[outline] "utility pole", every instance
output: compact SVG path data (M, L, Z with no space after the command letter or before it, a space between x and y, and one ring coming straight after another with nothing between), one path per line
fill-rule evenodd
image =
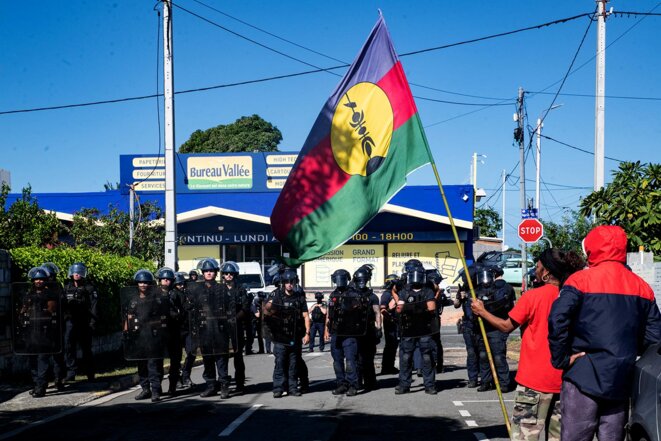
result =
M163 0L163 34L164 60L163 64L164 72L164 95L165 163L165 244L164 261L165 265L177 271L177 233L176 210L175 171L175 156L174 145L175 135L174 112L174 104L173 55L172 18L172 5L171 0Z
M525 170L524 121L524 112L523 108L524 102L524 90L520 86L518 90L517 107L517 114L515 114L515 120L517 121L518 125L515 131L515 140L519 142L520 162L520 176L519 180L520 186L520 205L522 210L527 209L525 182ZM522 282L522 290L526 289L525 283L527 272L527 244L522 241L521 246L522 272L523 279Z
M608 0L596 0L598 5L597 49L596 60L596 82L595 115L594 175L594 191L598 190L604 187L605 172L604 170L605 154L605 148L604 144L605 132L605 85L606 41L606 4Z
M507 170L503 169L502 176L502 250L505 251L506 241L506 217L505 219L506 213L506 184L507 178L506 171Z
M540 204L540 186L541 164L541 132L543 125L542 119L538 117L537 121L536 134L536 182L535 203L535 207L539 214Z

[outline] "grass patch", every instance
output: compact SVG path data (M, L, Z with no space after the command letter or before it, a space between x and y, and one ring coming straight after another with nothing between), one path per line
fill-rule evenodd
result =
M521 345L521 337L518 335L514 336L510 336L507 342L507 358L511 360L519 361Z

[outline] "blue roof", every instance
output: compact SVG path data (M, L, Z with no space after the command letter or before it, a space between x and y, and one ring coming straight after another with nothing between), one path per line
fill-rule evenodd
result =
M269 217L279 194L275 192L224 192L177 194L177 213L180 214L210 206L260 216ZM123 211L129 211L129 196L121 194L119 189L101 192L73 193L36 193L32 195L42 209L71 215L84 208L96 208L103 214L107 213L112 205ZM388 202L395 213L399 207L409 210L414 210L419 214L448 216L437 186L406 186ZM454 218L469 222L473 221L472 202L473 188L469 185L449 185L443 187ZM140 202L151 201L164 208L164 194L143 192L139 194ZM15 201L21 199L22 194L8 194L6 206L10 206Z

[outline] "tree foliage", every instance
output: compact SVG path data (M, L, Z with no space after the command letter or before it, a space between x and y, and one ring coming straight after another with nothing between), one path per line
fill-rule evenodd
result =
M661 164L642 164L638 162L624 162L619 165L619 169L613 173L613 181L600 190L593 192L580 202L581 215L588 216L595 216L597 224L618 225L622 227L627 234L629 251L638 251L639 246L644 246L646 250L653 252L656 257L661 256Z
M120 211L117 207L111 207L108 214L101 214L99 210L95 208L82 210L74 215L73 224L70 230L73 237L75 246L84 246L93 247L103 252L121 256L127 256L131 255L144 260L155 261L160 265L163 261L164 237L163 216L160 208L149 202L143 202L139 207L134 230L133 249L129 248L130 213Z
M191 134L190 138L180 146L179 153L205 153L230 152L277 151L277 147L282 139L281 131L269 122L254 114L255 115L241 117L231 124L221 125L205 130L197 130Z
M60 234L66 233L66 229L52 212L47 213L39 207L37 201L32 195L30 186L23 188L21 198L17 200L6 209L6 205L10 187L3 183L0 193L0 248L7 249L25 246L52 246L58 243Z
M84 262L88 269L88 279L96 286L99 297L99 319L97 331L101 334L119 330L120 326L120 307L119 292L121 287L131 284L134 273L139 269L144 268L154 271L155 267L153 262L139 259L135 257L119 256L105 253L86 247L73 248L66 246L62 246L52 249L48 249L41 247L33 247L17 248L10 250L12 261L12 281L27 280L27 273L29 269L47 262L54 262L61 270L58 275L58 281L63 284L67 277L67 270L70 265L76 262Z
M497 237L497 234L501 227L502 220L500 216L493 207L488 207L486 208L477 208L475 211L475 225L480 228L480 236L485 237Z
M582 241L593 226L592 221L576 211L572 210L564 214L561 223L557 223L541 220L544 227L544 235L551 243L553 247L576 252L578 255L582 255ZM542 251L548 247L548 243L543 239L531 246L529 250L536 259L540 255Z

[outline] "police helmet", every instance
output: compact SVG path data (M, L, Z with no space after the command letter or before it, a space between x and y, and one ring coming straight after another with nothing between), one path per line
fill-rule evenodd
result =
M343 269L339 269L334 272L331 276L331 282L339 288L343 288L348 286L351 276L348 271Z
M374 270L375 266L372 264L365 264L358 268L366 271L369 272L370 276Z
M272 284L277 287L279 287L281 282L281 278L279 274L275 274L272 279Z
M286 283L290 283L294 284L298 283L298 276L296 270L288 268L283 273L281 277L281 281L284 285Z
M417 259L411 259L404 263L404 273L409 273L412 269L419 268L424 268L422 262Z
M476 272L476 285L488 286L492 284L494 280L492 269L482 268Z
M41 266L46 269L49 274L49 276L55 278L60 271L58 266L54 263L50 262L46 262L41 265Z
M173 281L175 278L175 274L173 270L171 268L167 267L162 267L164 268L160 268L157 272L156 278L159 280L166 279Z
M316 292L315 295L315 299L318 300L323 300L324 296L325 295L321 292Z
M81 278L86 278L87 276L87 269L84 263L78 262L71 265L68 270L68 277L71 278L74 274L78 274Z
M440 273L437 269L426 270L426 278L428 282L431 282L437 285L444 279Z
M409 284L415 285L419 285L425 283L426 279L426 274L424 269L421 265L420 267L415 267L407 272L407 279Z
M370 271L362 267L355 272L353 276L353 280L355 284L358 289L364 289L367 287L368 283L371 279L371 271Z
M501 267L495 266L490 268L494 276L495 277L499 277L504 275L504 271Z
M400 280L399 276L396 274L390 274L388 275L387 275L384 281L384 288L389 289L394 285Z
M47 270L43 267L32 267L28 272L28 278L31 280L41 279L45 280L49 278L49 274Z
M198 273L197 269L193 269L189 271L188 275L189 277L194 276L199 277L199 271Z
M185 284L186 280L186 275L188 275L184 272L177 272L176 274L175 272L174 283L175 284Z
M218 272L219 270L219 265L216 259L212 258L206 258L198 262L197 269L201 270L203 272L207 271L211 271Z
M154 277L152 273L148 270L146 269L140 269L135 273L134 277L134 281L137 283L144 283L153 284L154 282Z
M239 274L239 267L237 263L232 261L227 261L221 266L220 271L221 273L225 273L232 274L236 276Z

